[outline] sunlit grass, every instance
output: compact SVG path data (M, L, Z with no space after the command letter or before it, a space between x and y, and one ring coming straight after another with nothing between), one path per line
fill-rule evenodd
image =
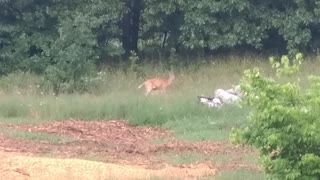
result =
M241 162L244 164L257 165L258 167L258 158L257 156L253 156L250 154L247 155L243 154L240 158L238 154L226 154L222 153L208 154L199 152L187 151L167 151L169 152L164 152L158 153L157 157L163 161L169 164L174 165L190 164L200 162L210 162L216 166L225 165L234 161Z
M212 96L217 88L227 89L239 83L244 70L259 66L266 74L272 74L267 58L254 56L230 56L206 61L199 60L186 66L173 68L176 78L166 94L145 97L143 88L138 90L138 86L146 79L137 77L135 73L107 67L101 72L97 78L93 79L88 94L62 94L56 97L50 92L50 87L46 87L42 77L27 73L16 73L0 78L0 123L41 123L49 121L59 121L72 118L87 120L100 120L123 119L134 125L160 126L174 131L174 135L178 139L193 141L214 140L227 140L229 131L233 127L240 127L245 125L249 109L245 107L241 107L234 105L226 106L219 109L211 109L197 102L197 95L203 95ZM175 163L190 163L204 159L208 159L214 162L223 163L230 161L231 156L224 156L208 157L202 154L168 155ZM303 65L299 76L302 89L308 86L307 75L320 75L319 67L320 60L308 59ZM257 179L265 176L258 172L243 170L235 170L221 173L216 179ZM62 137L54 137L43 134L37 134L4 130L2 131L12 136L30 139L40 139L60 142ZM142 68L147 78L168 76L168 70L158 64L146 64ZM167 140L156 140L155 144L165 143ZM245 161L256 162L256 159L245 158Z
M220 172L218 175L214 177L214 179L219 180L236 180L240 179L251 180L264 180L266 179L266 175L262 172L255 171L251 170L243 169L238 169L236 170L228 170ZM201 180L208 180L205 178L201 178ZM212 177L211 179L213 179Z
M191 163L201 162L207 159L208 157L209 156L203 153L189 151L187 152L178 152L172 151L170 152L160 153L158 154L158 158L169 164L174 165L193 164Z
M203 107L202 112L199 112L199 116L186 116L182 118L169 121L164 124L164 127L171 129L173 129L175 134L178 139L190 140L194 141L211 140L224 140L228 138L228 134L231 128L244 126L246 121L246 117L248 114L247 108L241 108L238 106L235 105L231 106L226 106L219 109L204 109L207 107Z
M42 96L44 97L36 96L4 96L0 102L0 122L23 123L39 123L47 121L66 120L64 119L76 118L85 120L100 119L110 120L111 119L125 119L134 125L146 125L161 126L173 130L178 138L193 140L205 140L212 139L219 140L226 139L228 135L228 131L235 126L240 126L244 123L247 112L246 108L241 108L238 106L226 106L219 109L211 109L197 102L196 95L187 97L170 95L147 97L140 95L132 96L128 95L118 96L110 96L106 95L102 96L84 95L63 95L58 97Z
M235 57L237 56L230 56L219 59L214 59L211 61L194 61L194 63L184 67L176 67L172 70L176 73L176 78L172 85L164 95L144 96L144 90L136 88L145 80L141 78L137 78L133 72L125 72L120 69L107 68L96 78L92 81L98 81L90 88L90 93L86 94L62 94L56 97L47 92L43 92L45 89L42 82L42 78L31 74L25 73L12 74L8 76L0 78L0 122L23 123L41 123L47 121L57 121L72 118L76 118L86 120L99 119L103 120L118 119L123 119L127 120L134 125L144 125L159 126L174 130L175 136L180 139L192 140L196 141L203 140L223 140L227 139L229 130L233 127L244 125L249 110L245 107L241 108L237 106L227 106L220 109L211 109L197 102L197 95L203 95L212 96L217 88L227 89L239 83L243 71L257 66L263 69L266 73L270 73L271 69L266 59L261 57L253 56ZM142 68L147 78L168 76L168 70L156 64L147 64ZM310 74L320 74L316 67L320 62L308 60L304 63L301 74L301 83L307 86L306 76Z

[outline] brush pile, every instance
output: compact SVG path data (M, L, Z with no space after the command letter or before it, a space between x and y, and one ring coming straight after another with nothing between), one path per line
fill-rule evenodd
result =
M241 101L242 96L243 96L241 92L240 85L237 85L230 89L226 90L221 89L217 89L214 94L215 95L210 97L202 96L198 96L198 101L201 103L206 105L211 108L214 107L220 108L221 107L225 104L230 104L235 103Z

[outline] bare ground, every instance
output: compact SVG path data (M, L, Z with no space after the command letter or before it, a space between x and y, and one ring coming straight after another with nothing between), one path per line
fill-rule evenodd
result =
M197 142L187 142L178 140L173 137L173 132L164 129L141 126L130 126L124 121L84 121L71 119L66 121L47 123L36 125L24 124L26 125L0 124L0 128L4 128L37 133L43 133L57 135L64 139L60 142L51 142L47 140L32 140L17 138L0 133L0 175L6 179L45 179L49 178L58 179L148 179L154 177L186 179L193 179L201 176L214 175L222 170L230 169L245 168L255 170L260 170L256 165L241 161L241 157L251 155L256 157L256 153L250 149L245 147L235 146L227 142L215 142L211 141ZM239 157L231 161L223 164L218 164L210 161L198 162L174 166L169 164L158 158L157 153L173 152L192 152L203 153L214 156L224 154ZM154 143L155 140L166 139L161 143Z

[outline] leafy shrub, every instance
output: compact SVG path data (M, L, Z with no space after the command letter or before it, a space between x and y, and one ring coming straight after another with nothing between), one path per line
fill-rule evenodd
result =
M241 143L252 145L259 149L263 166L270 179L319 179L320 175L320 84L320 77L310 77L311 83L311 87L305 91L301 90L298 84L299 79L293 80L292 82L282 83L277 79L265 76L257 67L253 69L245 71L241 84L243 90L245 95L245 103L251 107L251 112L248 118L248 126L243 129L233 129L230 135L232 142ZM272 65L276 70L276 73L279 78L285 75L293 75L298 72L302 61L302 54L297 54L294 60L290 62L287 56L283 56L280 62L275 62L273 58L269 59Z
M93 48L97 43L91 31L91 26L90 21L84 20L90 17L80 14L79 14L73 18L68 18L64 19L60 25L59 30L59 37L55 41L53 45L47 50L48 57L52 63L52 65L48 66L45 72L45 76L49 83L52 85L54 93L57 94L63 92L71 93L75 91L80 92L84 92L88 88L86 85L85 78L83 77L88 77L92 76L95 69L94 62L96 58Z

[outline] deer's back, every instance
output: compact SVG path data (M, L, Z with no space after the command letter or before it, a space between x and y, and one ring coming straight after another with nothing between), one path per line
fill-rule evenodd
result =
M169 85L169 81L167 79L157 78L153 78L155 79L150 79L145 82L145 86L152 86L152 89L164 89Z

